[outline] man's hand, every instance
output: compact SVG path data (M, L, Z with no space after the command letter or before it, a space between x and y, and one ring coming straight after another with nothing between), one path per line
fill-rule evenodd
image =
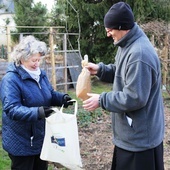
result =
M88 111L92 111L98 108L99 106L99 99L100 95L98 94L91 93L87 93L87 94L90 98L84 101L83 102L83 108Z
M99 65L92 63L88 63L88 65L84 67L88 69L91 75L96 75L98 71L99 67Z

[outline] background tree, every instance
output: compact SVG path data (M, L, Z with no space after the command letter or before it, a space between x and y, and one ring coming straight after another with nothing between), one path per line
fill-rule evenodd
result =
M161 20L170 21L170 1L168 0L145 0L147 1L140 0L136 1L132 0L126 0L125 2L129 3L132 8L137 22L140 23L144 23L155 20Z
M106 33L104 28L103 21L104 15L113 4L119 2L119 0L86 0L79 2L79 0L71 0L73 1L65 0L57 0L55 8L57 9L55 15L58 16L64 16L65 20L62 20L62 24L60 17L55 17L55 22L66 26L68 32L81 32L80 42L81 52L82 55L87 54L89 55L90 61L95 62L103 61L107 63L113 62L115 54L116 49L113 44L113 39L106 37ZM126 0L125 2L129 3L131 6L135 16L135 20L140 24L148 22L154 20L166 20L166 21L170 20L170 8L169 4L170 4L169 0L145 0L147 1L140 0L136 1L132 0ZM72 44L78 43L76 38L74 37L69 37ZM63 9L59 12L59 6ZM78 28L80 23L81 29Z
M17 26L41 26L45 26L47 22L47 10L46 6L41 3L41 2L35 4L34 5L33 0L15 0L14 3L15 9L15 13L14 20ZM16 33L28 33L41 32L45 31L44 29L36 28L20 28L18 27ZM14 36L13 37L14 41L17 40L18 40L18 35ZM39 38L42 39L45 38L41 35L37 35L35 36Z
M83 2L79 3L78 1L74 0L70 2L71 1L63 0L57 0L56 4L53 9L52 14L54 17L53 23L60 25L65 26L65 32L74 33L80 33L81 35L80 40L81 54L83 55L88 54L91 61L96 61L99 59L104 59L105 56L107 52L107 49L114 49L112 43L108 43L108 39L105 32L103 25L103 18L104 14L108 9L111 4L104 2L98 3L96 4ZM77 37L73 36L69 36L69 41L73 45L69 48L74 47L76 48L77 41L78 41ZM106 47L105 41L109 45ZM111 57L107 59L109 60L113 57ZM112 42L111 38L109 42ZM104 6L105 8L102 7Z

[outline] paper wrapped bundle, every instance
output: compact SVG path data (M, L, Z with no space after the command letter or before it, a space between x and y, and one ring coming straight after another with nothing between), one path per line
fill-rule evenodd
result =
M91 92L91 76L89 71L85 66L89 65L88 64L88 57L86 54L83 61L82 59L82 70L79 76L78 77L76 88L76 96L84 101L85 100L89 98L86 94Z

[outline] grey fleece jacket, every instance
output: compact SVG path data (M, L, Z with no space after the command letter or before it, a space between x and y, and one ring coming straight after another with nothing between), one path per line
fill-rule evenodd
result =
M100 106L104 109L108 111L112 112L112 125L114 138L113 139L113 143L117 146L123 149L131 151L142 151L153 148L157 146L163 141L164 135L164 111L162 95L161 90L161 77L160 62L158 57L152 45L147 37L135 22L135 26L118 42L114 44L118 47L119 45L115 60L115 64L104 65L103 63L99 63L99 69L97 75L100 79L102 81L113 83L113 91L107 92L103 92L100 96ZM133 121L128 123L128 120Z

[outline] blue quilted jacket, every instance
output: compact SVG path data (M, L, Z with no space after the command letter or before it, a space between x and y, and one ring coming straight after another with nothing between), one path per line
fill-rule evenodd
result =
M0 95L3 107L2 122L2 143L4 150L13 155L18 156L28 156L33 155L40 154L44 136L45 130L45 119L38 119L38 107L43 106L61 106L63 102L63 97L65 94L58 92L54 91L44 71L41 71L40 80L38 84L33 78L32 80L31 76L21 67L16 67L15 64L11 63L8 68L7 74L3 77L1 84L0 91Z

